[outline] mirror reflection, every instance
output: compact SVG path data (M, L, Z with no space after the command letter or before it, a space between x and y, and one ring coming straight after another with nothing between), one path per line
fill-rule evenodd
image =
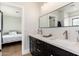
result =
M47 27L51 28L55 27L59 27L72 26L79 26L79 2L74 2L72 3L71 3L65 6L58 9L47 14L40 17L40 21L39 24L40 22L40 27Z

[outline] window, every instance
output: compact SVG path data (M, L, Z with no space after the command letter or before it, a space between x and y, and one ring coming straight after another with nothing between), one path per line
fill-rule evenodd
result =
M79 26L79 17L75 17L77 18L73 18L72 21L72 26Z

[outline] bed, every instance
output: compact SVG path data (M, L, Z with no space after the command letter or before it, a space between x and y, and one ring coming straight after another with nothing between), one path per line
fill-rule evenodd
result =
M7 35L3 35L2 37L3 37L2 43L3 41L3 44L14 42L21 41L22 39L22 34L19 34L11 33Z

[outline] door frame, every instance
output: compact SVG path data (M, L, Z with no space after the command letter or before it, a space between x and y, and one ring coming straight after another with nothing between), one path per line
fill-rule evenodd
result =
M24 33L23 29L24 31L23 27L23 23L24 25L23 20L24 20L23 15L23 10L22 6L15 4L17 3L5 2L1 2L0 4L7 5L11 5L9 6L20 8L22 13L21 17L22 23L21 21L21 26L22 38L22 43L21 41L22 47L22 54L23 56L24 48L24 44L23 46L24 40Z

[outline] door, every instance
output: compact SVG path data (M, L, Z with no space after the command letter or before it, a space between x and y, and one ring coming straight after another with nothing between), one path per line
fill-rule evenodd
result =
M3 17L3 14L0 10L0 51L2 48L2 28L3 26L2 27L3 19L2 21Z

